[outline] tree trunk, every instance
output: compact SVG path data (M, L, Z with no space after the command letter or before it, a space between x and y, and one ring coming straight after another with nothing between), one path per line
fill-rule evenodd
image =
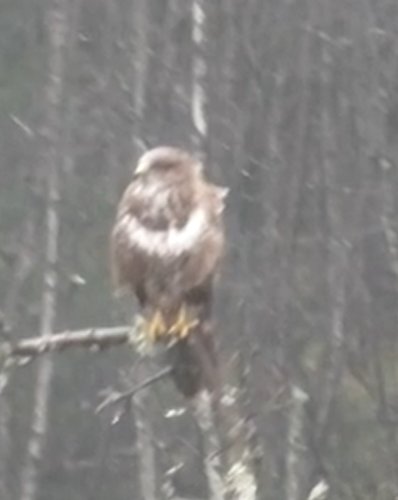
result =
M142 500L157 500L157 480L153 431L149 411L148 390L144 390L133 397L134 411L134 422L136 431L139 467L139 480ZM145 371L142 366L136 371L139 375L138 380L145 379ZM137 497L134 489L133 491L132 500Z
M44 152L43 156L46 182L46 214L45 261L40 332L43 337L50 335L54 328L56 313L56 302L58 247L59 217L58 211L59 193L59 164L60 160L59 149L61 120L60 111L63 87L64 59L64 48L66 36L66 0L53 0L48 10L46 22L49 41L49 57L48 80L46 88L46 121L44 125ZM21 489L20 496L21 500L34 500L38 493L39 469L43 456L48 425L48 412L51 380L53 371L52 357L46 357L41 359L39 364L35 391L31 433L28 442L25 461L21 474Z
M204 154L205 142L208 130L206 111L206 88L205 90L207 71L207 66L205 57L206 37L206 19L205 0L192 0L192 40L193 44L192 49L193 53L192 62L192 83L191 106L191 113L193 128L192 142L194 147L199 154Z
M209 500L224 500L226 490L226 486L219 453L220 447L220 442L214 418L214 414L212 406L211 396L207 390L202 390L192 401L193 414L200 430L204 453L204 467L208 482L209 496Z
M305 434L304 430L305 416L305 405L309 398L307 394L298 386L292 386L290 393L291 397L289 409L289 414L287 426L286 478L286 492L285 496L286 500L301 500L303 496L305 482L303 479L306 473L306 464L305 453L307 449L304 439Z
M145 108L146 108L146 93L149 59L148 36L148 10L149 8L147 0L135 0L132 12L132 26L134 54L131 61L132 71L133 105L134 111L134 123L132 131L132 143L134 147L133 155L139 156L146 148L141 136L142 132Z

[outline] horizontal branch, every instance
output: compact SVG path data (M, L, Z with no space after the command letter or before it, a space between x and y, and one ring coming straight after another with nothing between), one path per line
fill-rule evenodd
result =
M73 331L67 331L60 333L56 333L50 336L34 337L20 340L7 346L7 355L15 357L29 357L36 356L49 351L59 351L70 348L79 347L103 349L123 344L129 341L131 333L131 327L127 326L121 326L109 328L95 328Z

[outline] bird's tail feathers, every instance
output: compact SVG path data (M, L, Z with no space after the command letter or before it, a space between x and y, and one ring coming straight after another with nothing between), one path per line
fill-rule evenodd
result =
M210 392L215 392L219 386L218 366L216 352L212 335L212 329L210 323L205 322L201 322L189 336L179 340L169 346L168 351L169 362L172 367L172 371L171 375L175 383L177 388L185 397L192 398L202 389L206 389Z

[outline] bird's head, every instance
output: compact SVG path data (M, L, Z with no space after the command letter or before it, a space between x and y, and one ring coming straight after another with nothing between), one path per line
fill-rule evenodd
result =
M191 155L180 149L166 146L162 146L146 151L140 158L133 175L140 176L149 175L153 173L160 173L175 176L194 177L201 176L203 168L201 163Z

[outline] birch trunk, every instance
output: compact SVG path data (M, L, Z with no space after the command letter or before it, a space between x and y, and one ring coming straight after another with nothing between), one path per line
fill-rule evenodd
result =
M215 423L211 397L205 389L199 393L192 402L193 414L200 430L204 452L204 467L208 483L209 493L209 500L224 500L225 496L226 488L219 451L221 447L219 438Z
M80 97L77 92L73 94L73 82L66 82L65 86L64 93L68 95L68 104L65 110L64 126L65 128L62 140L62 154L63 158L61 171L67 174L73 174L75 170L75 142L73 133L77 124L77 118L80 101ZM66 62L65 64L72 68L76 60L78 41L80 15L81 15L82 0L73 0L69 2L68 11L68 26L66 54L65 53Z
M63 82L64 56L63 52L66 36L66 7L65 0L53 0L47 12L46 24L49 42L49 65L45 99L47 108L47 114L43 132L45 149L43 157L46 174L46 194L47 198L46 207L45 263L40 332L43 337L50 335L54 328L56 313L56 303L58 244L59 217L58 212L59 190L59 171L60 107L62 98ZM38 494L39 468L43 455L48 425L48 411L51 381L53 370L53 362L49 356L42 359L39 364L35 391L31 433L28 442L25 460L20 479L21 487L20 500L34 500Z
M208 126L206 112L206 94L205 85L207 72L207 68L205 56L206 34L206 23L205 0L192 0L192 36L193 48L192 71L191 118L192 116L193 131L192 142L194 147L198 153L203 155Z
M148 71L149 56L148 41L148 9L147 0L135 0L132 12L133 38L134 38L133 45L133 58L131 62L132 70L133 103L134 111L134 124L132 132L132 142L135 147L134 154L140 154L145 147L141 135L142 128L146 103L146 91Z
M139 156L146 149L146 145L141 136L143 128L147 97L146 93L149 61L148 32L149 25L148 20L149 6L147 0L134 0L131 12L133 56L131 60L131 86L133 90L132 98L134 113L134 123L132 129L132 142L133 146L132 157L132 164L135 156ZM156 466L152 424L148 412L149 399L147 389L136 395L133 399L132 425L135 426L138 454L138 471L141 495L142 500L157 500L157 483ZM134 374L138 380L144 380L146 371L142 365L146 360L138 362L139 368ZM133 487L132 492L132 499L137 495Z
M191 118L193 130L191 139L193 148L199 156L204 157L204 150L207 133L206 98L205 84L207 72L205 56L206 32L206 21L205 0L193 0L191 6L192 40L192 66L191 101ZM204 466L209 488L209 499L214 500L224 499L225 486L218 451L220 447L220 442L215 423L211 397L205 389L192 401L193 414L200 430L204 453Z
M157 500L157 483L156 472L155 453L153 440L152 427L148 412L148 390L144 390L133 398L134 410L134 423L136 430L139 467L139 477L141 493L142 500ZM132 499L135 499L135 492L133 491ZM137 371L142 375L142 370Z
M300 500L303 496L303 474L305 465L305 461L303 456L306 450L306 444L304 440L305 405L309 398L307 394L298 386L291 387L291 407L288 420L287 443L286 478L286 500Z

